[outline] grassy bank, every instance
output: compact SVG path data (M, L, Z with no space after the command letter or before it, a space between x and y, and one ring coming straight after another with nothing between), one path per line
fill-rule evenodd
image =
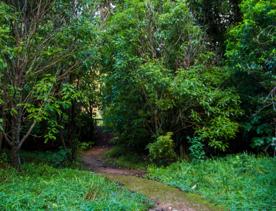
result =
M205 161L197 163L179 162L165 168L159 168L153 167L149 168L149 178L154 179L179 188L184 191L198 193L207 199L214 203L222 205L232 210L276 210L276 158L259 157L243 154L242 155L230 156L225 158Z
M58 169L42 164L25 164L20 173L11 168L0 169L0 210L146 210L150 206L151 202L141 195L129 191L123 187L116 184L104 178L90 172L71 169Z

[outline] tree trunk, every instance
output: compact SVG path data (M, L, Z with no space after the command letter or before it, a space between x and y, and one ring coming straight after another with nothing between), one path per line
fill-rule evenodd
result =
M3 140L3 135L4 134L0 133L0 152L2 150Z
M70 110L70 115L68 133L68 141L71 151L71 159L72 161L76 159L77 145L75 134L76 129L75 122L75 114L76 116L75 109L76 105L74 101Z
M188 160L189 156L188 157L188 152L187 145L184 143L180 143L179 148L180 158L183 159Z
M18 153L19 151L17 147L15 146L14 145L11 149L11 162L14 168L15 167L16 169L20 169L20 166L21 162L20 157Z

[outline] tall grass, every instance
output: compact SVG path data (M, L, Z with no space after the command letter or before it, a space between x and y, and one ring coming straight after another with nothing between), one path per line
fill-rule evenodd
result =
M276 158L260 157L256 157L252 155L242 154L241 155L229 156L225 158L204 161L197 163L179 162L165 168L159 168L153 167L149 168L149 177L151 178L179 188L184 191L195 192L200 194L212 202L218 204L222 205L227 208L233 210L276 210Z
M23 167L22 172L18 172L11 168L0 169L0 210L86 210L147 210L151 203L150 201L143 196L129 191L123 187L95 174L90 172L71 169L58 169L42 164L25 164Z

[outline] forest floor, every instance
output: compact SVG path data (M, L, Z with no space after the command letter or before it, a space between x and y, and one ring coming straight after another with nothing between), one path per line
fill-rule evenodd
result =
M116 167L110 164L105 162L104 156L107 151L112 147L109 146L97 146L87 151L82 153L82 160L85 166L90 170L98 173L114 181L127 187L129 190L140 193L146 196L155 201L155 207L150 210L167 211L171 210L178 211L208 210L219 210L221 209L207 202L197 195L183 192L176 188L166 185L162 183L144 178L146 171L121 168Z

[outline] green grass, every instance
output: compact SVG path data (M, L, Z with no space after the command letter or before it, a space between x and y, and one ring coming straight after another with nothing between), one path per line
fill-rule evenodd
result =
M179 162L171 165L165 168L160 168L152 167L148 169L149 174L148 177L179 188L184 191L198 193L213 203L221 205L232 210L276 210L276 158L260 157L243 154L219 159L209 160L197 163Z
M116 167L122 168L133 169L142 170L146 170L148 163L145 157L134 152L130 152L127 150L119 146L115 146L110 149L110 150L106 152L104 156L105 162Z
M122 184L126 186L130 190L140 193L150 198L163 204L171 204L178 205L182 203L191 208L196 210L200 210L219 211L224 210L223 207L214 205L209 202L201 197L200 195L192 193L188 193L181 191L177 188L172 187L168 185L156 181L134 176L122 175L116 175L108 175L108 179L109 178Z
M57 169L44 164L24 164L21 172L18 172L12 168L4 168L0 169L0 210L85 210L147 210L152 203L142 195L128 191L127 189L117 184L112 182L105 178L88 171L82 171L74 169Z

